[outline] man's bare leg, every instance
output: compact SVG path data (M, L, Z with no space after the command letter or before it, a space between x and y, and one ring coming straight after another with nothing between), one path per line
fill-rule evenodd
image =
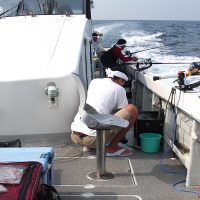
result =
M129 121L129 124L127 128L122 128L118 134L113 138L109 145L109 146L106 147L106 152L108 153L112 153L117 151L123 148L119 146L118 145L118 144L122 138L124 138L129 129L133 126L137 117L138 113L137 109L134 105L130 104L125 108L129 113L130 113L131 117ZM125 150L128 151L130 150Z

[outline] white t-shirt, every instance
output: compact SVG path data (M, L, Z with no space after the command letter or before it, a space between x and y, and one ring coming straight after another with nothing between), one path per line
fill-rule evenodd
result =
M98 113L107 114L114 114L117 110L127 106L128 105L128 101L126 96L126 92L124 88L118 84L114 82L109 78L104 78L102 79L96 79L92 80L89 86L88 91L86 103L90 105L96 109ZM78 112L75 117L74 121L71 126L71 130L79 132L92 136L96 136L96 131L88 128L80 119L80 116Z

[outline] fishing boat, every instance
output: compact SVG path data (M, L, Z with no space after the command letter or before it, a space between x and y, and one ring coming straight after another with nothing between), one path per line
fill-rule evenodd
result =
M78 101L76 89L70 74L73 72L79 74L84 84L88 85L92 78L93 68L89 65L92 59L92 55L90 50L91 20L90 12L83 1L55 1L24 1L0 2L2 12L0 21L1 25L1 67L2 65L1 82L2 97L1 106L2 117L1 126L1 135L11 136L16 135L32 135L56 133L63 133L70 132L70 126L74 115L77 111Z
M81 147L71 142L70 137L72 121L84 99L84 86L87 87L96 74L91 41L92 32L91 13L90 8L92 1L86 0L54 0L50 1L42 0L36 1L26 0L0 1L0 42L1 46L0 51L1 64L0 85L2 92L0 110L1 115L0 126L0 141L20 139L23 147L40 147L49 146L53 148L55 155L53 161L53 184L57 189L62 199L93 199L97 200L106 199L162 200L178 199L185 200L198 198L200 185L199 168L199 111L197 110L199 99L198 93L187 92L173 86L173 79L170 84L161 79L156 81L150 76L139 70L134 63L129 63L125 66L131 80L128 89L130 93L129 101L137 105L141 113L159 113L157 117L152 120L140 118L137 123L142 122L141 129L146 122L154 125L156 129L161 116L165 115L165 120L161 119L164 124L162 144L160 150L154 153L148 153L141 150L140 146L136 145L137 139L134 135L135 127L130 131L128 144L121 144L133 150L133 156L127 157L105 158L105 154L97 154L93 152L83 152ZM95 174L103 167L104 177L91 177L91 173ZM175 117L177 125L175 129L171 128ZM172 112L175 106L176 113Z

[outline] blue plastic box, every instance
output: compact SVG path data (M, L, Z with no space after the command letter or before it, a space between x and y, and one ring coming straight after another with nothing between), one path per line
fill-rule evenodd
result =
M0 162L21 162L34 161L39 162L42 164L43 168L43 182L47 184L52 184L52 162L54 155L54 153L53 148L49 147L21 147L17 148L0 148Z

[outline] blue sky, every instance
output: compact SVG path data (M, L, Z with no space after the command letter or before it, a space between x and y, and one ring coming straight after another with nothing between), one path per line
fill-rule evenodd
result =
M94 7L92 10L92 19L106 19L113 20L111 19L126 20L126 19L133 20L183 20L200 21L200 0L94 0Z

